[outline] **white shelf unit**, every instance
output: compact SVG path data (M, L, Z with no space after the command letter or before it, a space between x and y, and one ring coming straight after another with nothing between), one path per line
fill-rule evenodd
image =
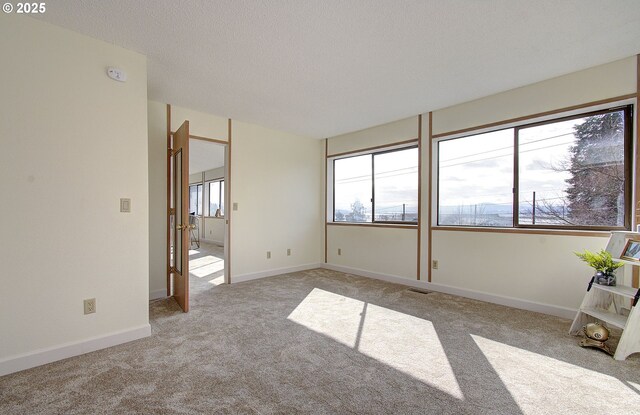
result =
M590 290L586 294L570 329L569 333L573 335L580 334L583 326L590 322L599 321L623 330L614 355L614 360L623 360L633 353L640 352L640 311L637 306L633 306L634 299L638 290L627 286L604 286L593 283ZM610 310L621 303L626 303L630 308L629 316ZM621 298L615 299L616 295L625 299L620 302Z
M590 322L599 321L611 326L622 329L622 333L614 355L614 360L623 360L633 353L640 352L640 307L636 305L640 290L635 288L622 285L612 286L599 285L592 280L578 312L569 331L573 335L580 335L583 326ZM629 239L640 240L640 232L614 231L610 237L606 250L617 260L636 266L640 265L638 262L633 262L620 259L624 247ZM628 315L622 311L622 304L629 310Z

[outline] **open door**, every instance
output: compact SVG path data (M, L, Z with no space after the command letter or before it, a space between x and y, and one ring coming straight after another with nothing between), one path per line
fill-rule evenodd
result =
M173 136L170 154L170 170L169 175L170 187L168 216L169 230L168 252L170 260L168 271L169 275L168 281L173 286L167 287L184 312L189 312L189 228L189 201L188 197L189 167L189 121L185 121Z

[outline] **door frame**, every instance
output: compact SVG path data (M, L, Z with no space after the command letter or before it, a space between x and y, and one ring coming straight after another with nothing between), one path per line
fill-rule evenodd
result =
M225 216L224 257L224 263L225 267L224 280L225 284L231 284L231 218L232 214L231 195L232 183L231 179L232 147L232 120L228 118L228 133L227 140L198 136L190 134L188 139L196 139L220 144L225 146L225 192L224 196L226 209ZM170 217L171 211L171 170L172 144L174 131L172 129L172 111L171 104L166 104L166 110L167 158L167 173L166 204L167 218ZM168 219L166 220L166 243L167 297L172 296L172 285L170 255L171 244L170 240L171 236L171 225ZM181 191L188 193L188 186ZM183 122L187 120L180 120Z

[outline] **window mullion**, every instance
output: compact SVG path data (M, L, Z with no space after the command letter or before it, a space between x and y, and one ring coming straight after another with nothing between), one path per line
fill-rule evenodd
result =
M370 203L371 201L371 210L372 214L371 223L375 222L375 160L375 155L371 154L371 177L372 189Z
M519 226L519 141L518 139L520 127L513 128L514 136L513 138L514 142L514 146L513 155L514 159L513 174L513 185L512 189L513 193L513 222L512 226L515 228Z

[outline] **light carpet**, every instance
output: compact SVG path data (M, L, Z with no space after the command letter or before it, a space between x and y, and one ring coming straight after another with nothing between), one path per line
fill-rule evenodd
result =
M191 313L183 314L172 299L151 302L150 314L152 337L17 373L0 378L0 414L209 414L213 413L248 414L582 414L597 413L640 414L640 360L637 354L620 363L599 350L579 348L579 338L567 335L570 324L568 320L438 293L420 294L403 286L322 269L317 269L231 285L218 285L221 270L192 278ZM205 267L216 263L202 260Z

